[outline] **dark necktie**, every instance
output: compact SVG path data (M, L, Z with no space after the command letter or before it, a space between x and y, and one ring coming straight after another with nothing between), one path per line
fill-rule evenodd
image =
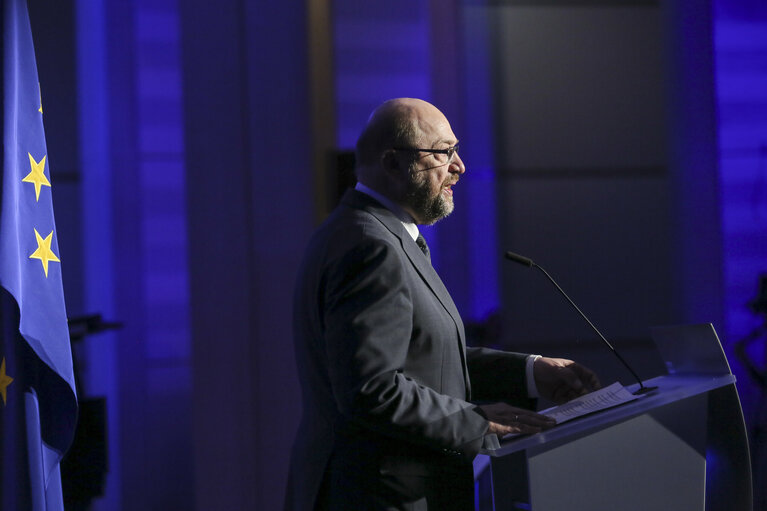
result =
M429 248L423 236L420 233L415 241L418 246L424 254L429 262L431 261Z

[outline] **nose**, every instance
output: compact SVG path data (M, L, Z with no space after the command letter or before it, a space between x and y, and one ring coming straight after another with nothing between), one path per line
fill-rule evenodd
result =
M449 171L452 173L463 174L466 170L465 166L458 152L453 155L452 161L451 159L449 166Z

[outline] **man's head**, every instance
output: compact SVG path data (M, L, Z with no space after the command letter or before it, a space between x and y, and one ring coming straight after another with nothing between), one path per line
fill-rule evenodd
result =
M381 193L402 207L420 224L431 224L451 213L453 209L453 197L451 187L465 171L464 164L454 149L458 142L445 116L433 105L419 99L399 98L385 102L373 112L358 141L356 149L357 177L364 184Z

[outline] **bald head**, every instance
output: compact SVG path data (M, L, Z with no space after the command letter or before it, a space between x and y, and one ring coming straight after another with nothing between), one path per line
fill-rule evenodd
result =
M380 166L382 156L386 151L396 147L414 147L418 146L423 133L429 130L434 118L447 121L439 110L428 102L413 98L397 98L386 101L375 110L371 115L357 142L355 155L357 164L357 174L361 179L370 178L372 173Z

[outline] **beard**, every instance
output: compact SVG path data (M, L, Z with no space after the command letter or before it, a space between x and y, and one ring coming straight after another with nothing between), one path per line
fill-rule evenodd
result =
M445 188L445 183L442 184L436 194L433 193L426 175L426 173L410 171L408 189L405 199L409 207L415 214L419 223L429 225L433 224L439 220L448 216L454 210L454 203L451 195L445 195L441 192Z

